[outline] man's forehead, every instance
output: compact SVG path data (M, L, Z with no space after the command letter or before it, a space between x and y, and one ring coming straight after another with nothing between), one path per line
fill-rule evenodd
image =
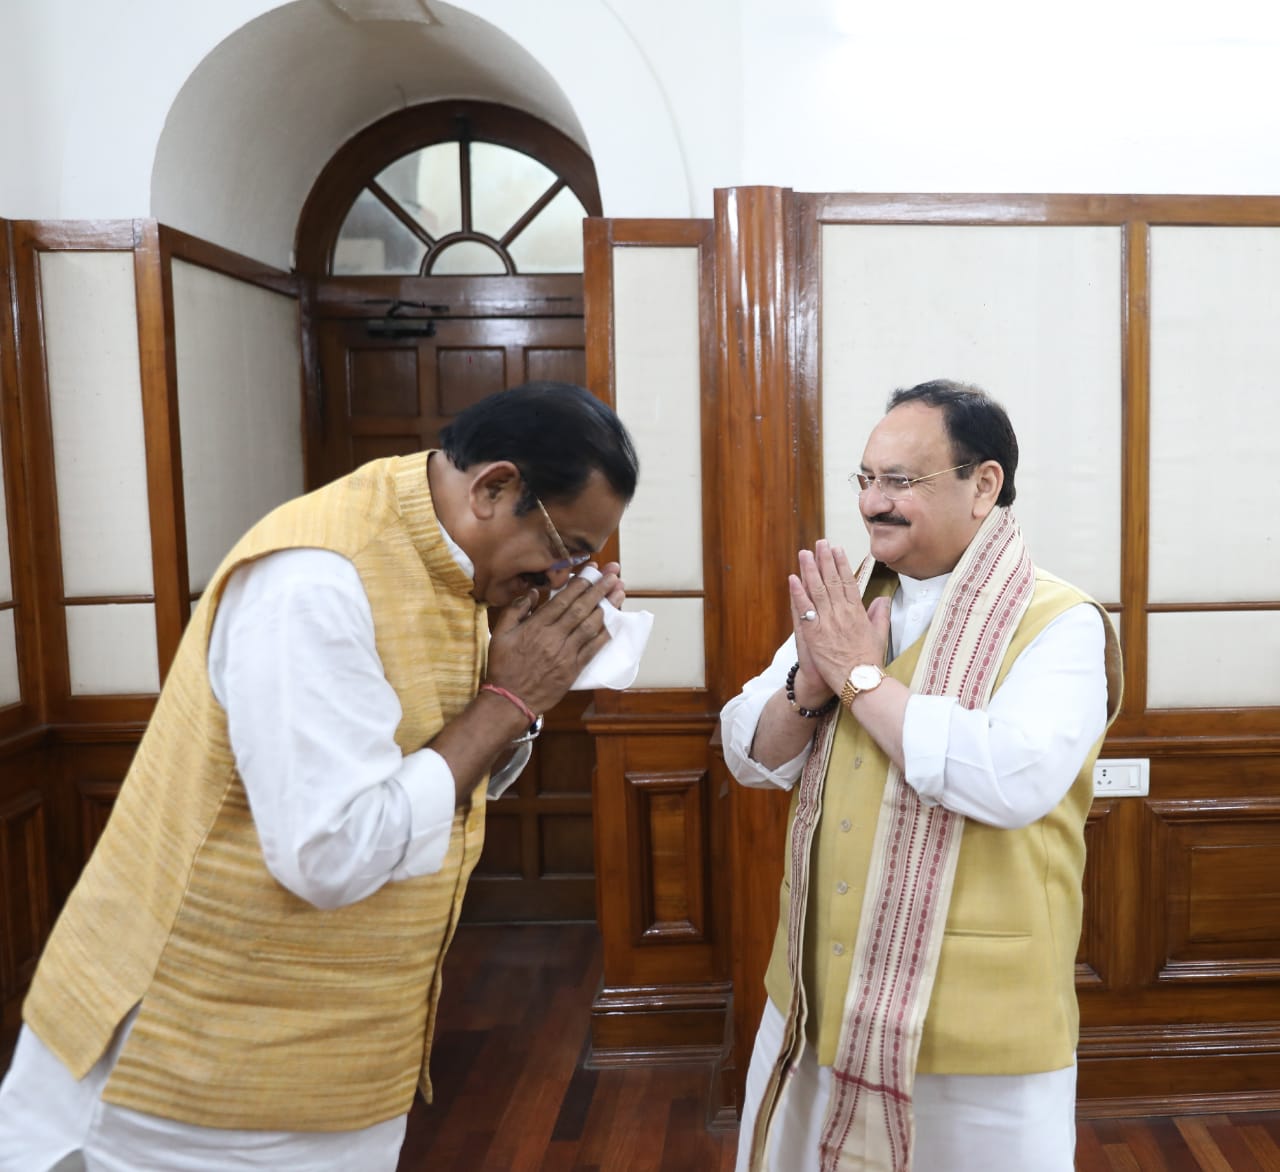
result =
M948 442L945 429L945 421L941 410L924 404L910 403L895 408L882 417L869 435L864 451L864 463L875 462L888 468L913 464L921 458L945 450Z

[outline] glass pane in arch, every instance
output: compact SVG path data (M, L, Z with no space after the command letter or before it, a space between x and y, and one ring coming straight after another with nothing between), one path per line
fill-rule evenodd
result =
M425 246L366 188L356 199L342 226L335 247L332 271L336 275L414 274L418 272L426 251Z
M508 250L519 273L581 272L583 268L583 220L587 215L585 208L573 193L566 188L561 191L510 244Z
M505 275L507 271L502 259L491 247L476 241L460 240L445 247L435 258L429 275L437 276L452 275Z
M513 149L488 143L471 143L472 224L475 231L500 239L514 224L558 178L553 171L529 156Z
M445 142L432 145L401 157L382 171L376 180L422 227L434 240L462 228L459 157L459 143Z

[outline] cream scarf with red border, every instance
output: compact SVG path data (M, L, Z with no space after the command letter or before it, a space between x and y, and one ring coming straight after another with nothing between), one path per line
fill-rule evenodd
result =
M896 765L891 765L881 805L833 1072L832 1090L820 1145L821 1172L905 1172L910 1169L913 1134L912 1098L916 1061L941 946L965 818L939 806L925 807ZM1016 523L1006 508L996 508L984 521L949 578L930 625L911 685L913 694L954 696L968 710L985 706L1014 633L1033 597L1035 572ZM791 1067L804 1044L805 998L800 978L811 845L821 810L823 788L839 712L823 721L802 775L789 852L791 892L787 954L793 993L787 1012L784 1047L761 1105L752 1139L751 1170L763 1169L770 1121ZM857 572L860 591L865 591L874 563L868 557Z

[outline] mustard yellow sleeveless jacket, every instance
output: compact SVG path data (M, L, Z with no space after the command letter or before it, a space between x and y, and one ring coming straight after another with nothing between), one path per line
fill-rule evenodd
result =
M1065 797L1044 817L1021 830L1000 829L966 820L943 942L917 1063L918 1074L1017 1074L1059 1069L1072 1063L1078 1035L1078 1008L1074 985L1074 963L1082 922L1083 828L1092 800L1092 770L1102 739L1093 746ZM887 757L846 708L842 710L823 791L823 807L810 858L811 873L802 965L807 1006L806 1034L821 1066L834 1063L881 798L890 765ZM1038 570L1034 595L1000 667L995 686L998 691L1015 661L1052 619L1088 598L1062 581ZM790 890L784 876L778 930L766 975L766 988L776 1007L790 1003L786 953ZM1110 718L1120 698L1120 655L1112 626L1105 616ZM909 685L924 641L923 637L888 665L888 675ZM792 795L791 819L795 813L798 785Z
M214 616L228 576L238 565L284 548L311 547L332 550L352 560L371 603L378 654L403 709L395 739L404 753L421 748L474 697L482 673L488 635L484 612L441 537L429 492L424 454L380 460L274 511L247 533L218 568L192 617L108 825L55 927L24 1005L25 1022L78 1078L103 1055L117 1026L135 1004L142 1006L103 1096L113 1104L193 1124L234 1129L338 1131L364 1127L408 1111L419 1078L429 1098L427 1063L444 958L467 881L483 843L484 794L456 816L444 867L436 874L389 884L356 905L320 910L287 891L268 873L229 745L225 715L209 688L206 656Z

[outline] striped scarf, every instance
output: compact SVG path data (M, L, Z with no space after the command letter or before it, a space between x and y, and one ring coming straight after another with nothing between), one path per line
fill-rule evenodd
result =
M832 1091L820 1145L821 1172L908 1172L913 1136L912 1097L916 1061L940 951L965 820L940 806L924 806L897 766L891 764L881 806L834 1066ZM964 708L977 709L988 703L1000 665L1034 591L1034 570L1017 525L1007 509L997 508L987 517L950 576L932 622L910 688L916 694L954 696ZM751 1168L762 1168L770 1120L794 1060L804 1043L805 998L800 978L810 858L838 714L824 721L801 779L789 850L791 894L787 956L795 994L788 1009L783 1052L761 1106L753 1141ZM868 557L858 572L864 592L874 564Z

